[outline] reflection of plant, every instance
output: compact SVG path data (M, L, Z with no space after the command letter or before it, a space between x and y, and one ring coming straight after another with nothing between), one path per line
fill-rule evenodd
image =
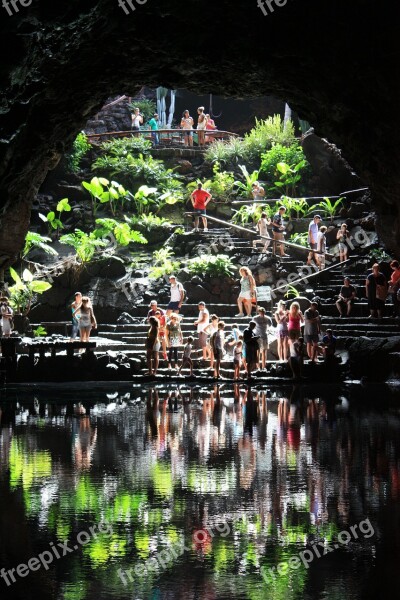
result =
M122 246L126 246L133 242L144 244L148 243L146 239L140 232L131 229L128 222L119 222L114 219L106 218L104 219L96 219L96 225L100 226L93 233L96 238L102 238L112 233L117 243Z
M245 165L239 165L239 169L241 170L244 180L244 182L239 181L235 181L235 186L241 191L240 196L248 198L252 196L252 187L254 183L258 181L259 174L258 170L253 171L252 174L249 174Z
M71 153L67 157L68 166L72 172L76 173L79 171L81 159L87 154L91 147L84 132L80 132L77 136L73 143L73 148Z
M332 223L334 217L337 213L340 206L343 205L343 198L340 198L333 202L327 197L324 197L324 200L313 207L315 209L319 210L325 214L329 215Z
M230 257L227 255L219 254L215 255L209 254L211 255L205 255L188 260L186 267L190 273L201 275L207 275L211 277L227 276L231 276L236 272L236 268Z
M272 208L268 206L263 206L260 204L253 204L251 205L243 205L240 209L236 211L232 218L232 222L235 224L245 225L249 223L253 223L257 222L261 217L262 212L266 213L269 218L272 213Z
M174 273L180 267L180 262L173 259L174 254L170 247L165 247L158 250L153 253L153 265L150 269L149 273L149 277L153 279L157 279L170 274Z
M10 294L10 305L19 313L26 315L29 313L34 295L43 293L52 287L50 283L45 281L33 280L33 274L27 269L24 270L21 278L18 274L11 266L10 269L10 274L15 283L14 285L9 287L8 290Z
M46 242L52 242L51 238L43 236L37 233L33 232L27 232L25 239L25 244L21 254L22 259L26 258L30 251L34 248L38 248L43 251L48 255L57 256L58 252L51 246Z
M46 216L40 213L39 212L39 217L48 224L49 234L54 230L56 230L56 235L58 238L59 230L65 228L61 220L61 214L64 212L70 212L72 209L67 198L64 198L57 203L56 209L58 216L55 215L57 214L53 211L48 212Z
M42 326L38 326L37 328L33 330L34 337L43 337L47 336L47 332L45 328Z
M72 246L76 252L76 260L83 265L91 261L95 254L98 248L106 246L106 243L102 240L97 238L94 232L88 234L76 228L75 232L64 235L60 239L60 243Z
M289 239L288 241L292 243L293 243L306 247L308 246L308 233L306 232L304 233L300 233L292 234Z

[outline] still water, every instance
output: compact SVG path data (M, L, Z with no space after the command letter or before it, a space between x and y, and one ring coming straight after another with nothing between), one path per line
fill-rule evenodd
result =
M56 390L2 393L0 397L0 543L0 599L124 600L207 599L291 600L298 599L358 600L384 597L383 590L396 587L400 542L400 401L395 396L388 401L385 387L374 391L370 399L363 393L333 387L311 388L251 389L223 385L202 388L185 386L148 388Z

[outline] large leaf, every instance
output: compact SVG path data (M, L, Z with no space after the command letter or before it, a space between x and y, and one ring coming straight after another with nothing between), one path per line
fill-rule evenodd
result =
M69 203L69 202L68 198L64 198L58 202L56 209L59 212L64 212L64 211L68 212L72 209Z
M31 272L27 269L26 268L23 272L22 277L23 281L28 282L28 283L33 281L33 276Z
M47 222L48 220L51 224L51 222L54 221L55 217L55 213L54 211L50 211L47 215Z
M35 293L42 293L50 289L53 286L48 282L35 280L30 283L30 289Z
M21 279L16 271L11 267L10 268L10 274L12 278L16 284L22 284L22 283Z

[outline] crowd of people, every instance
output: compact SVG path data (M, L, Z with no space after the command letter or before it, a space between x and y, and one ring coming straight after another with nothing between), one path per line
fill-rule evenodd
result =
M209 133L217 129L216 125L210 114L206 114L203 105L197 108L197 129L194 128L195 122L188 109L184 111L180 122L180 127L182 130L184 145L188 147L193 147L193 135L196 131L198 138L198 146L204 148L207 143L212 143L215 138ZM148 122L151 132L153 146L158 146L160 142L159 133L159 117L158 113L154 113L152 117ZM133 132L139 132L144 122L144 117L139 108L134 108L132 114L132 123L131 128Z

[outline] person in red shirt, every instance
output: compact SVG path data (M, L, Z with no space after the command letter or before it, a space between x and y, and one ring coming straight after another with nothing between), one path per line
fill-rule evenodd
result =
M199 231L199 217L202 217L204 232L208 231L207 225L206 210L206 206L211 201L212 195L208 192L202 188L202 184L199 182L197 189L191 195L191 199L195 214L196 213L193 231Z

